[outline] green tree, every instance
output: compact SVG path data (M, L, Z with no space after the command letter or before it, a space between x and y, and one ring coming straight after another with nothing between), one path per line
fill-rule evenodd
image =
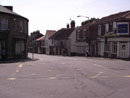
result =
M81 25L85 25L86 24L94 21L100 19L98 18L93 18L89 19L85 21L82 22Z

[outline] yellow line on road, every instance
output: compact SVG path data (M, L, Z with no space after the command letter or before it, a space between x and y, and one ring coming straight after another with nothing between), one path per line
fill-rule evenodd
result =
M92 78L96 78L100 76L100 75L104 73L102 72L100 72L94 76L90 77Z
M19 72L19 70L16 70L16 72Z
M49 77L48 79L52 80L57 78L55 77Z
M130 75L125 75L127 76L123 76L129 78L130 78Z
M21 64L20 63L19 68L22 68L23 66L23 64Z
M8 80L16 80L16 78L8 78Z
M102 67L102 65L94 64L93 65L97 67Z

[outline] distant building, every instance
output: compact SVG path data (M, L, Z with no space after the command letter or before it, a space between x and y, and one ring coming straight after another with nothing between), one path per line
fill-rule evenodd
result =
M51 53L55 55L69 55L70 42L69 39L70 34L73 32L74 28L63 28L59 30L50 38L52 41Z
M37 31L32 32L29 37L28 40L28 52L38 53L38 49L36 40L44 35L40 33L41 32L37 30Z
M114 58L122 58L126 59L130 58L130 11L124 11L126 12L122 12L115 14L105 17L103 17L103 18L99 20L98 25L98 52L99 56L109 57Z
M0 4L0 59L8 59L19 58L23 58L27 57L27 46L28 30L28 21L30 21L26 18L14 12L13 11L13 7L11 6L1 6Z
M45 47L44 45L45 49L45 53L48 54L52 54L52 40L49 38L52 36L57 32L54 30L47 30L45 36L45 41L44 39L45 45L44 43Z
M45 54L45 36L43 34L43 36L35 40L37 47L39 55L40 54Z

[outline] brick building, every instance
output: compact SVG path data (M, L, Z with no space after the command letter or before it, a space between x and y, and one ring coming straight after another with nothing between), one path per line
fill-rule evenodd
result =
M0 57L1 61L3 59L22 58L28 57L27 56L27 45L28 29L28 21L30 21L26 18L14 12L13 11L13 7L11 6L1 6L0 4Z

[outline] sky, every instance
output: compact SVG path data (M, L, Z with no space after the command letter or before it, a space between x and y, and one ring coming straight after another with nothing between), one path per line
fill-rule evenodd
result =
M77 17L78 15L90 17L89 18L95 17L96 18L101 18L112 14L117 13L128 10L130 10L130 0L0 0L0 5L9 5L13 6L13 11L29 19L29 33L34 32L32 31L40 30L41 33L44 34L46 33L46 30L58 30L66 27L67 23L70 23L71 20L75 20L76 24L76 26L80 26L81 22L87 20L87 18L83 17Z

